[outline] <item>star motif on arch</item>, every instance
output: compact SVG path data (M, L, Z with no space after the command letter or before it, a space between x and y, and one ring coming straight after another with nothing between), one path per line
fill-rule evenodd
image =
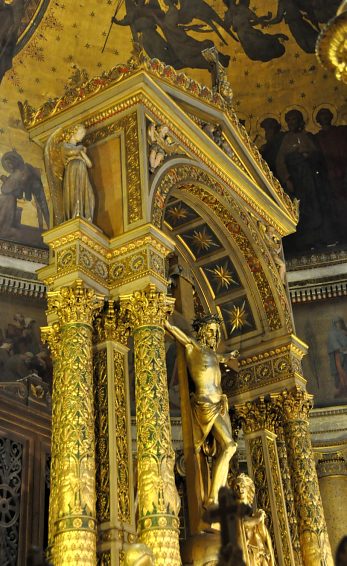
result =
M231 310L224 311L229 315L229 323L231 327L231 332L237 331L242 329L243 327L247 326L251 327L252 325L248 319L248 313L246 307L246 302L245 300L239 305L234 304Z
M229 268L227 262L223 265L218 265L212 269L210 267L205 270L213 274L213 278L217 283L217 290L225 289L229 289L230 286L237 283L236 278L235 280L233 274Z
M200 231L199 229L195 229L192 236L186 236L191 240L194 247L200 252L208 250L213 246L218 247L218 244L214 241L212 236L208 233L206 227L204 227Z
M174 206L173 206L167 210L168 217L169 215L175 224L177 221L186 219L189 215L189 211L181 204L183 203L180 203Z

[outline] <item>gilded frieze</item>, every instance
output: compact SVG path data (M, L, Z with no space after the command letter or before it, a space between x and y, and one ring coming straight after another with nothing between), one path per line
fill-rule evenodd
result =
M288 344L252 357L240 360L240 370L238 374L237 379L233 380L227 374L223 376L223 390L230 396L268 384L277 382L292 377L299 377L304 381L302 370L301 359L303 355L303 351L299 350L294 345Z

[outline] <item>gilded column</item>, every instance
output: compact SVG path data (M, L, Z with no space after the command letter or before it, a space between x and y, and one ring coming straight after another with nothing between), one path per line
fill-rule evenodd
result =
M333 562L324 515L310 439L308 420L310 410L312 406L312 396L305 391L295 387L292 391L284 391L278 398L283 414L283 426L287 449L288 461L291 474L293 490L303 562L305 566L315 566L319 564L326 566L333 566Z
M156 566L177 566L181 564L179 545L179 522L178 515L180 504L179 496L175 485L174 470L175 455L172 445L164 339L164 320L172 312L174 300L157 291L155 285L150 285L143 291L137 291L130 295L121 297L121 310L132 328L134 340L136 413L138 466L139 532L140 541L145 544L153 551Z
M128 332L121 323L116 315L113 301L109 300L104 310L95 319L94 373L95 403L97 500L96 505L99 535L98 540L98 564L110 564L115 566L122 563L121 559L124 543L134 542L136 535L134 505L133 467L131 445L131 426L128 369L128 351L127 344Z
M235 406L236 414L240 417L243 424L250 474L253 478L256 490L257 506L266 512L269 531L274 544L274 549L277 563L281 566L297 566L295 560L289 532L289 527L276 443L276 436L274 428L277 417L277 409L270 399L266 400L262 396L256 400Z
M48 315L59 322L43 330L53 348L54 369L52 403L53 407L52 424L52 462L50 514L49 523L49 542L52 547L51 555L54 566L80 565L87 566L96 566L95 459L92 351L92 322L95 311L101 307L102 301L93 290L83 287L82 281L77 280L76 285L48 293Z
M276 439L279 462L284 493L288 520L295 562L295 566L303 566L298 530L297 520L296 516L293 492L289 467L288 463L287 452L284 436L284 432L281 424L277 424L276 429L277 439Z

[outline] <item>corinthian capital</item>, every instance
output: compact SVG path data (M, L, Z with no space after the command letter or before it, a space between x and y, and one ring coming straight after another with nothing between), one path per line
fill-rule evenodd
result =
M313 396L302 389L296 387L289 391L287 389L277 396L277 403L280 408L285 421L290 421L299 420L308 422L309 418L309 413L313 405Z
M95 313L101 309L103 304L103 297L95 293L93 289L84 287L83 281L78 279L74 285L69 287L62 287L61 290L48 292L48 313L57 316L61 325L72 323L82 323L91 325Z
M235 406L235 411L238 418L242 421L245 434L266 429L273 432L278 416L278 412L276 406L273 402L272 398L265 398L262 396L254 400L241 404Z
M133 329L143 326L163 326L166 319L173 311L175 299L166 295L165 293L157 291L156 286L151 284L144 291L136 291L130 295L125 295L120 297L121 307L121 312L124 318Z

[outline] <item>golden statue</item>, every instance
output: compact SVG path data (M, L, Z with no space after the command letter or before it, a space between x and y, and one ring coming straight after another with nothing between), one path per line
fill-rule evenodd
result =
M81 143L86 134L84 124L79 124L67 132L60 128L51 135L47 142L45 150L45 162L53 209L53 224L57 225L64 221L77 217L82 217L91 222L93 221L95 205L94 191L89 178L88 169L92 167L92 163L87 154L86 149Z
M274 554L271 539L267 528L265 524L266 514L262 509L258 509L250 516L246 516L240 519L239 540L239 546L243 549L244 559L246 566L275 566ZM255 494L255 488L254 483L250 477L245 474L240 474L233 482L233 489L238 502L252 506Z
M125 551L124 560L124 566L153 566L154 562L154 559L152 551L145 544L141 543L135 543L128 545Z
M194 322L193 327L197 334L197 339L188 336L180 329L167 322L165 324L167 331L184 346L188 369L195 386L195 391L191 395L191 404L193 416L194 447L197 455L203 449L210 431L217 449L212 471L212 480L206 503L209 505L218 502L219 488L226 485L230 460L238 447L232 436L232 429L228 409L228 399L223 393L221 387L221 376L220 363L227 363L236 370L238 352L234 351L226 354L218 354L217 350L220 340L220 319L213 315L209 315Z

